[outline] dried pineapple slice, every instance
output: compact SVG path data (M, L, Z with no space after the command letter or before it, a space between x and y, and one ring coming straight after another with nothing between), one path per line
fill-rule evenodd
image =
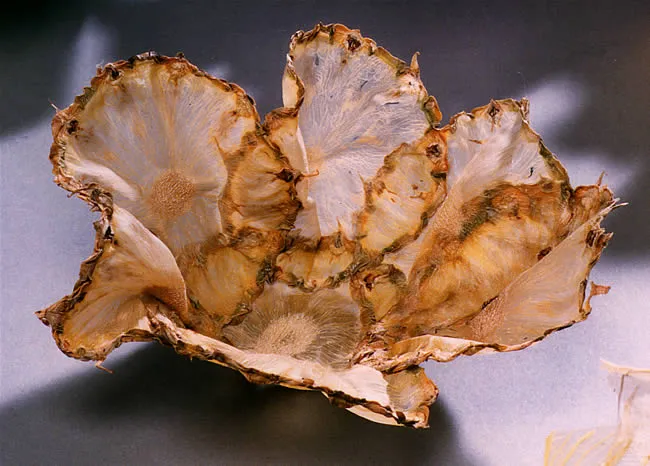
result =
M434 100L428 96L420 79L416 60L410 68L358 32L340 25L319 26L307 33L298 32L292 38L289 54L290 72L300 79L303 93L299 114L299 125L305 146L309 173L319 172L309 180L309 195L316 203L321 235L328 236L340 230L351 240L355 235L354 214L364 206L363 180L371 180L383 164L384 158L403 143L410 143L422 137L431 124L439 121L440 115ZM285 101L285 106L295 103L294 90L290 89ZM340 186L335 190L331 189L332 185Z
M650 369L643 369L620 366L604 361L604 366L614 377L619 399L619 424L615 427L603 427L563 433L553 433L547 437L544 466L564 465L569 466L590 465L595 464L613 466L621 464L628 465L650 465Z
M224 231L224 220L218 206L228 180L227 160L238 153L244 134L254 130L258 118L255 108L241 89L219 80L208 77L184 59L161 57L154 54L145 54L103 68L73 105L58 114L53 127L55 141L51 155L58 181L70 190L92 183L111 193L116 202L128 210L167 244L174 254L178 254L187 244L203 242L216 233Z
M79 279L75 285L73 293L38 314L42 321L52 327L52 333L60 349L68 355L80 359L103 360L110 352L124 341L145 340L152 339L153 331L149 318L150 313L163 304L178 316L187 313L187 303L183 279L171 252L161 241L152 234L129 212L112 204L109 197L98 195L96 191L90 194L95 205L102 210L102 217L95 225L96 230L95 251L82 265Z
M469 147L473 155L432 220L409 276L408 298L400 308L385 319L386 327L407 324L410 337L437 330L477 311L481 305L498 294L512 279L537 262L540 252L556 245L565 234L561 227L572 217L569 209L570 191L566 174L552 156L546 157L538 137L528 127L516 101L496 102L473 112L472 125L487 128L486 134L471 134L482 138ZM465 142L466 134L456 135L454 123L446 129L448 142L452 147L459 136ZM451 150L449 155L453 165L455 151ZM464 114L455 119L463 121Z
M279 249L281 243L273 244L272 237L251 231L246 236L232 246L227 245L217 239L207 242L192 250L188 250L177 260L186 282L190 312L183 316L183 322L190 328L214 338L220 338L222 326L246 312L253 300L261 293L265 273L274 256L273 251Z
M278 278L286 283L309 290L313 290L322 287L336 287L349 278L350 272L355 266L355 260L359 255L357 244L353 241L346 239L343 234L339 232L331 236L321 238L316 241L307 241L298 237L288 250L279 255L276 263Z
M357 233L361 247L371 254L393 252L407 244L417 237L442 202L446 194L447 158L445 152L446 145L439 131L432 129L414 144L403 144L384 159L384 164L375 177L366 184L365 206L358 218Z
M421 227L423 213L433 211L444 194L444 181L441 177L431 180L430 172L440 173L445 170L444 162L427 162L425 148L436 143L437 134L429 129L441 118L435 99L429 96L419 78L419 68L415 56L409 67L370 40L341 25L320 25L308 33L298 32L292 38L283 84L284 105L297 110L299 144L304 150L294 152L293 165L305 175L300 181L298 189L304 209L299 212L296 224L307 243L306 248L314 251L313 260L335 262L337 273L345 270L352 263L342 264L342 256L327 258L329 242L321 243L319 239L339 235L350 241L360 240L363 247L375 253L417 233ZM299 281L319 283L331 281L332 275L314 275L320 266L308 267L311 276L294 276ZM409 187L392 196L389 185L399 183L403 177L409 182ZM283 257L282 262L292 270L291 258ZM413 160L420 154L422 161ZM357 253L354 260L362 259Z
M240 371L249 381L260 384L279 384L290 388L319 390L334 404L375 422L393 425L405 425L422 428L428 426L429 405L437 398L437 387L420 371L416 377L392 377L366 365L357 364L342 370L336 370L313 361L298 359L287 354L267 353L257 353L242 350L223 342L175 325L167 315L160 313L151 318L159 338L171 345L180 353L208 360Z

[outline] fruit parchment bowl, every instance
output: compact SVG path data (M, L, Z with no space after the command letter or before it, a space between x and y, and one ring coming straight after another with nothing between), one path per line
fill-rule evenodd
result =
M587 291L587 276L610 238L599 223L616 205L611 191L600 183L572 188L566 170L527 123L528 101L500 100L452 117L444 127L436 100L423 88L416 54L408 65L357 32L340 25L320 25L292 37L282 84L283 106L260 119L253 100L238 86L206 74L184 58L147 53L101 67L82 95L54 116L51 158L56 182L98 211L94 252L83 264L73 292L37 315L50 327L58 347L70 357L101 362L123 342L157 340L183 354L231 367L252 381L322 391L333 403L376 422L424 427L438 390L419 365L428 359L444 362L466 353L519 350L588 317L591 296L608 290L595 284Z

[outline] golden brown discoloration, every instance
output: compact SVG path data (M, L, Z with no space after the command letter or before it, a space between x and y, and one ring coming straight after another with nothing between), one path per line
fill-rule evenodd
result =
M220 330L222 326L233 318L247 311L247 307L259 292L260 288L256 280L258 272L262 265L258 262L247 257L243 253L232 247L222 247L203 253L199 264L181 267L188 291L188 297L192 305L182 317L187 326L203 334L216 338L220 338Z
M264 136L249 134L238 153L229 158L226 163L229 173L225 194L220 203L220 208L228 222L227 231L234 235L238 231L245 228L252 228L269 231L287 231L291 229L301 205L296 194L296 185L299 173L293 170L286 157L268 143Z
M364 321L365 328L384 318L387 314L402 302L407 288L407 280L404 274L394 266L385 264L374 267L365 267L353 275L350 285L352 293L356 300L368 314Z
M596 185L590 186L580 186L575 189L572 194L569 201L571 206L572 217L568 226L568 231L573 231L588 220L596 215L601 210L605 207L613 203L614 199L612 191L605 186Z
M445 138L439 131L432 129L414 144L404 144L387 156L374 179L365 184L365 206L357 219L357 233L360 244L371 253L394 252L415 239L444 199L446 192L446 175L448 167Z
M362 350L357 353L358 359L383 371L398 372L429 359L445 362L453 359L459 355L493 351L503 352L520 350L537 343L552 333L561 330L586 319L591 311L591 298L604 292L609 288L594 284L586 300L586 282L582 277L587 277L613 235L600 228L600 222L615 205L611 204L570 235L571 247L564 242L546 256L537 264L516 278L500 295L489 301L476 313L458 321L433 334L396 340L376 331L377 341L372 341L375 351ZM544 289L539 281L558 276L557 298L539 292ZM557 264L567 261L576 256L578 263L573 270ZM566 293L569 298L569 302L562 302ZM513 318L517 325L513 327Z
M188 297L191 304L181 318L187 327L214 338L221 338L221 328L234 320L240 319L250 311L252 303L260 294L264 284L272 277L275 258L284 243L282 234L262 233L249 229L241 232L239 237L231 240L220 234L203 244L187 248L176 260L185 279Z
M307 290L312 290L322 287L335 287L348 279L351 269L355 264L355 258L359 256L356 243L347 239L341 233L322 238L314 243L299 240L279 256L277 260L277 279Z
M394 325L394 332L407 332L411 336L438 331L474 315L472 339L482 340L491 328L497 327L500 317L498 308L499 298L494 299L513 279L543 258L574 229L612 203L611 191L593 186L580 189L566 201L562 200L562 185L557 185L552 191L546 186L506 186L483 196L466 206L465 219L453 233L443 230L431 238L429 261L416 263L409 281L408 297L393 316L389 316L384 325L389 328ZM580 201L586 192L591 197L600 189L599 202L586 204ZM521 231L530 231L524 242L513 243ZM511 252L507 248L508 244L518 244ZM494 238L503 238L507 241L502 245Z
M463 205L462 211L433 224L422 250L429 253L420 255L409 278L408 299L385 320L386 327L408 325L410 336L431 332L480 309L483 303L498 294L513 278L536 262L540 250L556 245L565 234L562 223L563 218L568 218L567 203L562 201L561 183L551 183L547 193L542 186L513 186L505 184L489 190L479 197Z
M463 124L488 125L485 142L504 125L512 125L514 150L537 150L538 155L529 162L542 171L534 183L528 181L535 173L523 173L519 184L504 180L486 184L482 192L475 190L467 180L448 198L427 227L417 257L410 271L407 298L382 320L381 329L389 331L386 337L394 341L409 336L439 333L456 322L481 314L474 322L477 338L485 333L486 322L497 322L499 318L495 298L514 279L541 259L578 227L612 203L612 194L607 188L598 186L580 187L574 191L570 188L566 171L525 122L527 104L510 100L493 102L468 114L458 114L442 132L448 138L456 137L456 126L462 117L466 119ZM460 197L467 192L477 193L471 198ZM479 151L481 147L473 146L468 150ZM522 124L516 125L517 117Z
M438 389L426 375L425 371L420 367L413 367L401 372L393 374L386 374L384 377L388 383L388 393L391 400L397 409L403 412L415 412L423 420L428 419L429 415L429 405L438 397Z
M482 341L504 341L504 337L500 333L505 321L512 310L512 303L507 302L508 288L503 293L485 304L480 311L469 318L460 321L441 333L456 336L463 335L467 339ZM596 226L588 231L585 236L585 241L593 237L593 242L585 244L590 258L585 264L586 276L612 236ZM576 296L579 311L574 318L574 322L586 319L591 311L591 300L593 296L606 294L611 287L592 284L589 295L585 300L586 288L586 279L579 284L580 291ZM538 306L535 311L539 315L544 315L551 320L556 310L554 305L550 304L545 306Z

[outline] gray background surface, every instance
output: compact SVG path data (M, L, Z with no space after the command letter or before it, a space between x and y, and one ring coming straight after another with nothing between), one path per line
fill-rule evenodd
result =
M552 431L583 428L616 421L616 399L598 368L600 356L621 364L650 367L650 240L649 202L650 4L646 1L529 3L519 2L210 2L120 1L112 2L44 2L38 7L26 4L0 15L0 169L1 175L0 262L0 464L217 464L256 463L541 465L545 437ZM430 430L416 431L375 425L329 405L320 394L249 385L238 373L201 362L189 361L156 344L128 344L109 357L105 365L116 371L111 376L87 364L66 358L55 346L47 330L32 313L71 291L81 261L92 251L94 217L80 200L66 200L66 193L51 182L49 153L51 108L48 101L65 108L93 75L95 66L151 49L167 55L182 51L194 64L243 86L256 100L261 114L281 105L281 78L289 37L295 30L311 28L317 22L340 22L357 29L405 60L419 49L422 78L430 93L436 96L445 117L486 103L492 98L529 96L533 126L569 169L574 184L594 182L603 169L607 181L630 206L615 212L605 224L616 236L592 276L595 282L614 285L609 295L599 298L589 321L560 332L524 352L461 358L449 364L426 363L427 374L438 384L442 394L432 409Z

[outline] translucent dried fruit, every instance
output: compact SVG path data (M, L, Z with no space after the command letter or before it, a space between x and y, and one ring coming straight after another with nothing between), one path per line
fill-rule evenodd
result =
M617 427L604 427L564 433L553 433L546 439L545 466L595 464L611 466L622 464L650 465L650 369L643 369L620 366L603 361L605 367L612 375L615 390L618 391L619 405L619 421Z
M444 361L486 349L502 351L521 349L587 316L591 307L584 297L587 276L610 237L598 225L615 206L611 192L600 184L572 189L565 170L527 124L527 101L502 100L454 117L448 125L439 130L440 112L420 81L416 56L408 66L356 32L340 25L320 26L292 37L283 83L284 106L259 120L253 101L237 86L209 76L183 59L146 54L102 67L82 96L54 117L51 156L56 182L100 211L94 254L84 263L73 293L38 314L51 327L58 346L71 357L101 361L123 341L158 339L182 353L235 368L252 381L321 391L335 404L377 422L425 427L438 390L418 365L429 358ZM604 292L606 287L592 286L591 295Z

